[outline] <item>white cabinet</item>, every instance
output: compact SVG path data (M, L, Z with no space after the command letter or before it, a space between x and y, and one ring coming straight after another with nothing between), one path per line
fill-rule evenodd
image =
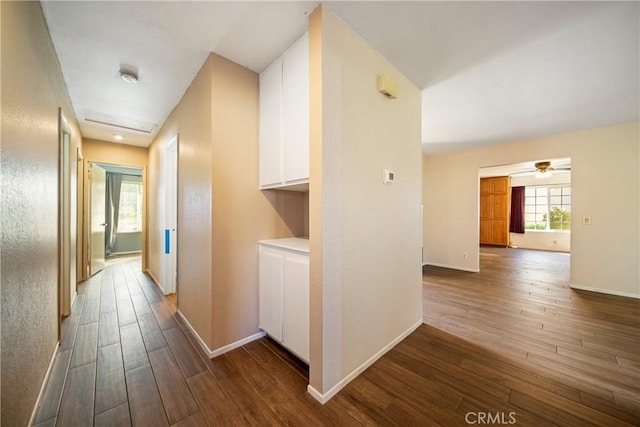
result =
M282 182L282 88L282 61L279 59L268 68L263 71L260 76L260 97L259 150L260 166L259 170L260 188L278 185Z
M259 273L259 302L260 306L259 315L259 327L270 334L275 340L282 341L282 309L283 303L282 299L283 291L283 263L284 259L282 250L277 249L264 245L260 245Z
M260 74L260 131L259 135L260 145L260 189L279 188L304 191L308 189L309 169L309 58L308 35L306 32L291 48Z
M286 253L284 259L283 280L282 343L307 363L309 358L309 256L306 254Z
M278 239L259 242L260 260L259 289L259 296L260 300L259 327L307 363L309 356L309 267L308 242L304 239Z

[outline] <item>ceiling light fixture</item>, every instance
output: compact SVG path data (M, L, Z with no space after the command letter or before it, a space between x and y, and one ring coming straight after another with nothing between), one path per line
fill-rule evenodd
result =
M137 74L131 71L121 69L119 73L120 74L120 78L126 82L134 84L137 84L139 80Z
M538 171L535 173L535 177L538 178L547 178L553 175L551 171L547 170L548 171Z
M536 179L537 178L547 178L553 175L552 170L551 163L547 161L548 162L539 162L535 163L535 166L537 170L535 174Z
M120 134L113 134L113 138L118 141L122 141L124 138L124 136Z

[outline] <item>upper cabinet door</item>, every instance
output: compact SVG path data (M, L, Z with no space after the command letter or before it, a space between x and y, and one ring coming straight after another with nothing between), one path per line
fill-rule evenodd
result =
M260 74L260 84L259 149L259 179L261 187L280 184L282 179L282 147L281 143L282 137L282 61L278 59Z
M309 48L308 33L304 34L283 56L282 60L283 138L283 181L286 183L294 181L308 180L309 176Z

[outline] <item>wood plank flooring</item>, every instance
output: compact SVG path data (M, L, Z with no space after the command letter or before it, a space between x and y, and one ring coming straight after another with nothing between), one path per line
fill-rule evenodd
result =
M37 426L278 426L447 426L507 423L515 419L516 425L616 426L640 425L640 306L639 301L570 290L568 286L568 255L511 249L481 248L481 274L428 267L423 271L424 324L323 406L306 393L308 368L266 337L209 361L175 312L175 299L163 298L149 278L140 272L140 258L122 259L81 285L71 315L63 321L61 346L37 416Z

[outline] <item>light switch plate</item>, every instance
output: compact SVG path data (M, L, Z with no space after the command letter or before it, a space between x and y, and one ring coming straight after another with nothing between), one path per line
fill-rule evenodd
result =
M394 172L391 171L386 169L383 169L383 183L387 184L388 183L393 183L395 179L395 175Z

